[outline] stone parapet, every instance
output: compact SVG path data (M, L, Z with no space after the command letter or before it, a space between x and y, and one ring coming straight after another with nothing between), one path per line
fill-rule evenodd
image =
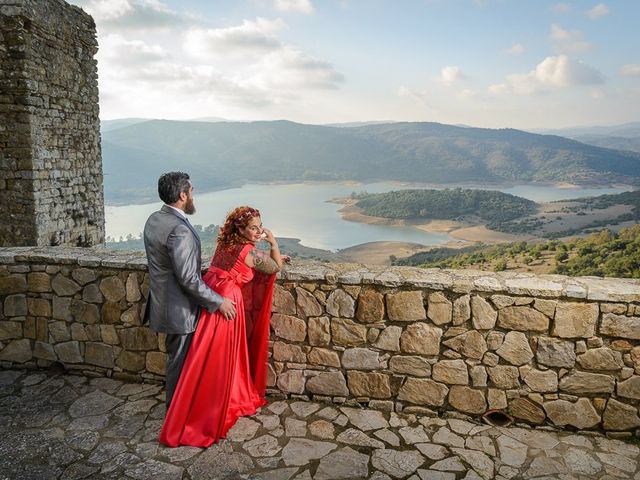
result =
M636 280L411 268L403 267L378 268L349 264L306 264L287 267L277 282L273 308L269 376L270 391L292 397L368 406L389 411L440 413L448 410L476 418L493 408L505 411L519 421L534 425L549 424L574 428L634 432L640 425L640 281ZM140 324L148 287L144 254L98 249L25 247L0 249L0 364L7 366L46 367L57 360L71 370L134 380L161 380L164 368L163 339Z

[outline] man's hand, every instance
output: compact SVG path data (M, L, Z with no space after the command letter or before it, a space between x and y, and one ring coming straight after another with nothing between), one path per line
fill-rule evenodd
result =
M230 299L226 297L223 297L223 301L219 308L220 313L224 316L226 320L233 320L236 316L235 302Z

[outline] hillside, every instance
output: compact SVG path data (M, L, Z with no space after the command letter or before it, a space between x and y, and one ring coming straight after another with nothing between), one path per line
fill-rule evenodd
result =
M592 275L625 278L640 278L640 225L636 224L628 228L624 228L615 233L605 229L584 238L576 238L566 241L553 240L546 242L520 242L507 245L473 246L463 249L439 248L417 253L407 258L393 259L393 264L429 267L454 268L468 268L499 271L505 270L522 271L531 271L539 273L557 273L572 276Z
M595 147L557 136L534 134L511 129L494 130L452 126L435 123L407 123L375 124L348 128L299 124L285 121L239 123L150 120L103 132L102 142L106 200L110 203L139 202L155 199L155 182L160 173L171 170L186 170L196 179L200 192L255 182L322 180L355 180L362 181L391 180L436 183L468 182L502 184L507 182L640 183L640 154Z

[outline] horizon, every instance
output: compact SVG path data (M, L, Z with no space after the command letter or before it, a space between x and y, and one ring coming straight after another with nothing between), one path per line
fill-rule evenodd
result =
M396 122L431 122L487 128L534 130L616 125L635 122L640 108L640 59L637 54L635 18L640 18L640 2L557 1L519 2L512 0L409 0L401 5L391 1L333 0L252 0L207 2L203 0L69 0L93 15L97 26L99 46L98 59L101 115L107 120L134 118L189 120L205 117L220 117L236 122L285 120L312 125L381 121Z

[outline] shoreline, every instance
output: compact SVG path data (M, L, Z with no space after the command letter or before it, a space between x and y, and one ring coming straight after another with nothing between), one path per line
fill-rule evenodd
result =
M425 248L444 247L459 248L478 243L508 243L537 238L531 235L517 235L488 230L484 224L449 220L432 220L428 221L422 220L391 219L366 215L355 205L356 200L348 198L330 200L334 203L342 205L338 212L343 220L348 221L376 225L413 227L428 233L446 233L453 239L443 244L431 245L424 245Z

